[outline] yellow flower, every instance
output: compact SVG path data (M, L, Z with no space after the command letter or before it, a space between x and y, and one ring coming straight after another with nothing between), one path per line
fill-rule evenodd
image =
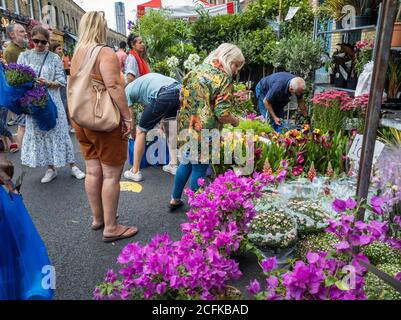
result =
M259 140L259 136L257 135L255 135L254 138L254 142L258 141Z
M184 90L184 95L185 97L189 97L189 90L187 89Z
M314 130L314 133L319 134L320 132L320 128L319 130L318 128Z

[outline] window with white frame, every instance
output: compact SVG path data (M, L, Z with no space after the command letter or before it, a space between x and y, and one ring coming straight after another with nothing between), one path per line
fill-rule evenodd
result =
M14 4L15 12L16 14L20 14L19 0L14 0Z
M34 15L34 7L33 0L29 0L29 13L31 18L33 19L35 18Z
M37 20L42 21L42 9L41 0L37 0L38 10L39 17L38 17L39 19Z
M0 0L0 8L2 9L6 9L6 4L5 0Z

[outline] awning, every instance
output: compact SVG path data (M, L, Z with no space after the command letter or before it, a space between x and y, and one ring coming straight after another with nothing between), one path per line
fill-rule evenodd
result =
M187 18L200 16L199 15L198 11L201 6L207 13L212 16L223 14L235 14L235 6L234 2L230 2L226 4L218 5L211 5L204 0L196 3L192 0L153 0L137 6L137 16L138 18L144 15L147 9L166 9L170 11L172 16L178 18Z
M79 40L77 36L71 33L66 31L65 34L66 35L73 39L74 41L78 42Z

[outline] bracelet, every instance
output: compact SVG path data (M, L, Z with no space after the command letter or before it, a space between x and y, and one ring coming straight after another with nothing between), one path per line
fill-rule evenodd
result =
M131 123L132 122L132 118L130 119L126 119L122 118L122 121L126 122L130 122Z

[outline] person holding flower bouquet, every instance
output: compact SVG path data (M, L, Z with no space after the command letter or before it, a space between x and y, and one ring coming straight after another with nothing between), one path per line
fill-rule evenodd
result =
M66 79L64 73L63 63L58 55L47 50L47 46L50 36L48 30L36 25L32 30L32 40L34 44L34 49L21 54L18 59L18 64L29 66L35 71L38 77L35 88L29 91L20 101L21 105L30 108L39 110L47 104L47 90L50 98L49 102L53 101L56 106L58 118L57 117L55 127L47 131L41 130L40 124L28 113L26 117L26 130L22 146L21 158L22 164L31 167L43 167L47 165L48 169L40 182L47 183L53 180L57 176L56 167L62 167L69 163L71 167L71 173L76 179L81 179L85 178L85 174L75 165L74 153L71 139L69 135L68 126L65 110L61 99L60 88L66 85Z

